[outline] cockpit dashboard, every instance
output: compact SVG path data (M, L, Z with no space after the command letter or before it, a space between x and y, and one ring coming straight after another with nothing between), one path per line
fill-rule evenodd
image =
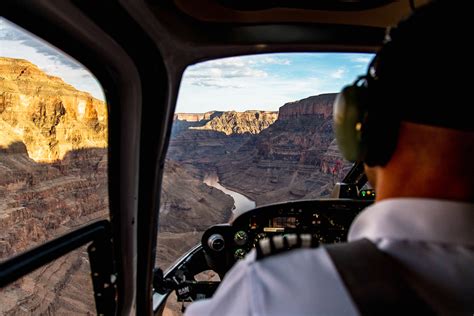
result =
M242 259L257 245L260 240L277 235L302 234L309 234L320 244L326 244L337 243L346 241L350 225L360 211L372 203L372 201L345 199L325 199L316 201L299 201L263 206L243 213L237 216L231 223L212 226L202 236L202 246L209 264L214 269L220 273L224 273L238 260Z

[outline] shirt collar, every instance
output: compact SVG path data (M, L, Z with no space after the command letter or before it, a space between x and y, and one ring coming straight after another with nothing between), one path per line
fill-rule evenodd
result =
M474 204L444 200L413 198L395 198L378 202L367 208L357 216L351 226L348 237L349 241L363 238L374 239L386 238L390 239L450 243L466 245L474 245Z

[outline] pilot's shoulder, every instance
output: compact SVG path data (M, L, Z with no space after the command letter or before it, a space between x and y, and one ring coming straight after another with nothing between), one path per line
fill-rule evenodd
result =
M315 248L319 247L319 240L315 238L310 234L289 234L285 235L278 235L268 238L261 240L256 246L256 260L258 261L277 255L290 252L296 249L304 249Z
M297 311L302 315L322 314L327 315L356 315L357 312L331 259L325 247L319 245L318 241L306 235L294 236L288 235L279 237L275 236L267 241L263 240L256 248L252 257L245 259L246 263L241 267L246 277L247 283L252 292L252 307L258 315L291 315Z

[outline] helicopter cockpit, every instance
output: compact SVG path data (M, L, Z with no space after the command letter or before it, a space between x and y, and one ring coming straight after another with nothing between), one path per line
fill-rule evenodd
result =
M184 304L211 297L229 270L247 256L347 241L350 225L362 210L374 202L376 191L369 185L362 163L347 163L338 152L332 128L334 100L341 87L354 81L365 70L376 51L383 44L387 29L428 1L353 0L323 1L146 0L88 1L37 1L9 0L1 2L0 42L0 141L0 294L5 313L96 313L102 315L180 315ZM93 78L101 93L94 90L76 79ZM40 47L29 35L49 43ZM64 55L54 55L52 46L61 50ZM36 60L26 60L34 50ZM25 55L17 53L25 46ZM42 65L46 57L51 64Z

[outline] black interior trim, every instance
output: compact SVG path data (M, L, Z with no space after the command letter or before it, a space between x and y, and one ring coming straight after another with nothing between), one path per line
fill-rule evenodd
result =
M294 8L310 10L346 11L356 11L376 8L387 4L393 2L393 0L354 0L350 1L344 0L262 0L258 1L250 0L217 0L217 2L227 7L235 9L252 11L279 8Z
M141 107L141 83L134 64L130 58L116 42L73 5L71 1L50 2L46 1L6 0L1 3L2 15L6 18L50 43L76 59L88 68L97 78L101 84L105 94L108 108L109 126L108 185L115 263L118 275L117 281L118 299L117 314L130 314L135 299L136 289L136 218L137 214L139 138ZM103 12L102 20L110 16L108 12Z
M152 275L155 262L155 252L158 222L159 201L161 182L159 174L161 174L159 162L163 140L163 136L167 127L167 99L168 85L167 72L160 52L148 35L128 14L117 2L77 1L77 6L96 22L99 26L115 39L134 61L140 77L142 93L140 143L139 182L137 228L137 276L136 298L136 314L141 315L151 314L152 308Z
M355 162L351 169L346 175L342 181L342 183L353 184L354 184L358 187L361 188L365 185L368 180L366 175L364 171L364 163L360 162Z

